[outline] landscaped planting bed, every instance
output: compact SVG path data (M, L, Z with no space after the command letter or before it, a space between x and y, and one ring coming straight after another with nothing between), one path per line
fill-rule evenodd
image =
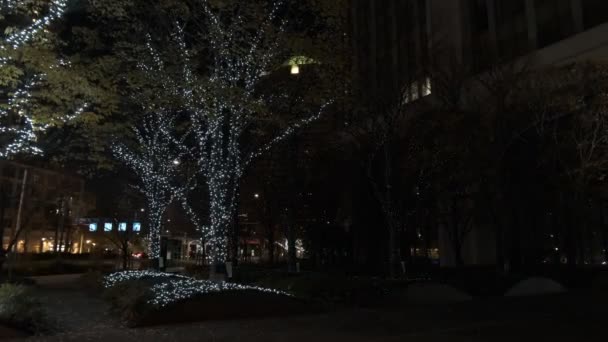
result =
M317 311L316 307L286 292L263 287L224 282L215 282L204 280L198 280L184 276L152 271L128 271L109 274L104 279L105 297L109 300L114 311L122 317L125 322L132 326L141 326L223 319L250 318L304 313Z

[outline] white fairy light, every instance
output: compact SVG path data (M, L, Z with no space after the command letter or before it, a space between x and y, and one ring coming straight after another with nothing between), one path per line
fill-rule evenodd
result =
M13 49L18 49L31 41L38 34L43 31L54 21L63 16L67 6L67 0L55 0L50 2L48 12L46 15L40 18L33 18L32 23L28 26L19 30L16 30L5 37L0 45L0 49L4 50ZM22 0L18 0L14 1L1 1L1 9L3 14L12 13L30 1Z
M0 107L0 134L5 142L0 148L0 158L6 158L19 153L39 154L43 152L35 144L38 133L47 129L49 125L42 125L32 118L32 110L30 106L33 89L43 85L45 74L39 74L31 76L25 76L20 85L15 90L7 89L3 90L7 102L5 106ZM29 25L17 28L11 27L0 41L0 68L6 68L16 61L13 58L15 51L27 45L42 33L47 33L49 25L63 16L67 6L67 0L50 1L45 15L38 17L39 11L33 10L34 17ZM0 10L4 18L11 14L16 13L21 9L29 6L30 1L22 0L2 0L0 4ZM63 123L73 120L83 113L88 104L84 104L71 113L59 117L54 121ZM60 59L57 63L58 67L69 67L69 62Z
M268 100L257 92L261 78L271 69L279 51L277 44L279 40L268 41L268 33L283 2L276 1L262 25L254 32L248 31L244 16L233 12L229 22L212 10L207 1L202 0L207 29L207 38L210 61L203 80L191 67L191 58L180 23L175 23L176 28L172 36L183 65L178 80L166 75L161 55L154 48L148 36L148 46L154 67L141 65L143 70L149 72L168 94L181 98L184 109L189 113L196 146L195 158L198 172L205 181L209 202L208 216L204 226L190 207L182 193L182 205L190 215L207 244L209 261L215 264L226 262L229 231L236 207L240 180L252 162L301 128L310 124L321 117L333 101L327 101L313 114L289 126L263 146L246 153L243 149L243 140L259 115L257 108L268 106ZM278 30L283 33L283 26Z
M110 288L126 281L148 279L159 279L160 283L152 285L150 289L151 297L147 303L157 307L164 307L173 303L189 299L203 295L223 292L246 291L253 291L285 296L292 297L292 295L286 292L278 290L256 286L225 282L215 282L203 280L196 280L186 276L153 271L125 271L111 274L105 277L102 284L106 288Z
M162 225L162 218L168 206L172 203L174 199L180 197L182 190L175 185L179 172L180 163L175 163L176 160L180 160L184 153L183 148L173 136L175 129L174 118L164 111L158 111L145 115L139 126L133 128L135 134L136 148L129 148L122 144L113 145L113 151L117 158L132 170L138 178L140 184L136 187L145 197L147 205L146 213L149 227L148 237L149 247L148 245L149 255L153 258L160 258L160 241Z
M106 289L114 286L122 282L133 280L137 280L145 278L174 278L191 279L191 278L184 276L176 274L161 272L150 270L128 270L126 271L116 272L105 276L103 280L103 285Z
M263 287L224 282L218 282L190 279L173 279L162 283L153 285L151 289L152 297L147 303L159 307L164 307L173 303L208 294L224 292L245 291L251 291L268 293L285 296L292 297L289 293L282 291Z

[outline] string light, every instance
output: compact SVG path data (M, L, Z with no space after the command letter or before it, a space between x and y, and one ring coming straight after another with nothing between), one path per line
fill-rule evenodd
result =
M243 149L243 138L259 116L257 108L268 107L268 100L256 91L263 75L267 74L279 51L278 47L279 39L268 41L268 33L284 1L275 1L265 20L255 33L247 30L244 17L232 12L230 22L221 17L221 13L214 12L208 2L203 0L202 4L208 31L207 39L211 60L204 80L199 79L198 74L191 69L191 58L181 25L177 22L172 36L176 44L183 67L178 81L164 74L165 68L161 56L154 48L149 36L147 46L153 61L152 66L142 66L158 81L168 94L180 97L189 115L196 144L194 156L199 173L205 181L209 202L208 214L206 225L193 211L182 194L182 205L202 234L207 246L209 262L220 265L227 260L228 230L236 208L240 180L252 162L301 128L320 118L332 101L324 103L317 112L304 119L289 126L268 143L250 153L245 153ZM278 30L279 35L284 31L284 22Z
M160 243L162 224L162 218L168 206L172 203L174 199L180 197L183 190L176 185L179 172L180 163L175 163L176 160L180 160L185 153L182 145L174 138L175 126L174 117L165 111L160 110L143 116L139 126L132 128L135 134L136 148L129 148L123 144L117 144L113 146L113 151L116 157L132 170L138 178L140 184L136 187L145 197L147 205L146 213L149 227L148 238L148 254L155 259L160 257Z
M215 282L202 280L186 279L180 279L176 280L171 280L158 284L153 285L151 289L152 297L147 303L159 307L164 307L173 303L208 294L224 292L245 291L253 291L285 296L292 297L291 295L283 291L255 286L224 282Z
M150 289L150 298L147 303L157 307L164 307L173 303L193 298L198 296L215 293L241 291L253 291L285 296L290 297L294 297L286 292L278 290L256 286L246 285L224 282L215 282L203 280L196 280L192 278L181 275L151 271L124 271L107 275L104 279L103 284L105 288L110 288L120 283L133 280L152 279L157 279L161 282L153 285Z
M28 26L19 30L16 30L4 38L2 44L0 45L0 49L5 50L10 48L17 49L32 41L34 37L44 30L54 21L63 16L67 5L67 0L53 0L55 1L50 1L48 14L40 18L33 18L32 23ZM10 0L8 1L2 1L1 7L3 14L13 13L31 1L24 0Z
M33 88L42 86L46 75L42 74L28 75L23 76L19 85L15 90L3 89L8 102L0 108L0 134L5 142L0 148L0 158L6 158L19 153L39 154L43 152L35 145L38 133L46 130L50 125L40 123L33 119L33 109L31 105ZM55 0L49 2L47 13L41 17L33 17L31 24L18 28L11 27L3 37L0 43L0 68L7 68L14 64L18 64L14 58L16 50L21 48L32 42L39 34L48 32L47 28L50 24L63 16L67 6L67 0ZM14 13L18 13L20 9L28 7L30 2L25 0L4 0L0 4L3 19ZM63 123L73 120L83 113L88 104L85 103L70 114L61 115L53 119L54 123ZM55 67L51 65L51 69L59 67L69 67L69 62L60 59ZM38 10L33 10L34 16L39 15Z
M184 276L176 274L147 270L136 271L134 270L128 270L126 271L116 272L105 276L103 280L103 287L108 288L115 286L119 283L134 280L138 280L148 278L174 278L191 279L191 278Z

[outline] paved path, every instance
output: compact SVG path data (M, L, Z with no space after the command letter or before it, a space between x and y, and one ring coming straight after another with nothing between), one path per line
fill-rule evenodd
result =
M62 289L70 289L79 287L78 285L78 281L84 274L67 274L63 275L59 275L39 276L29 277L29 279L34 280L38 287L46 289L51 289L55 288Z
M284 317L255 320L221 321L134 329L124 327L110 315L104 302L67 283L65 288L58 287L55 281L51 287L43 286L39 292L43 300L49 307L53 316L59 321L64 332L54 336L30 337L24 341L47 341L51 342L68 341L96 341L125 342L156 341L265 342L305 342L414 341L437 342L442 341L457 342L462 341L481 342L493 341L502 342L549 341L553 342L590 341L605 341L604 305L594 297L558 297L537 301L508 302L504 303L482 302L456 307L425 307L396 310L348 310L315 315Z

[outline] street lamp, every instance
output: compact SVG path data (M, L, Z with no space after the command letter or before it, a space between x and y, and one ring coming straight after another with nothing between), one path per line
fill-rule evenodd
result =
M173 164L177 166L178 165L180 165L180 160L179 159L175 159L173 162Z
M257 193L255 193L254 196L255 199L259 199L260 195Z
M300 69L298 64L295 64L291 66L291 74L294 75L298 75L300 73Z

